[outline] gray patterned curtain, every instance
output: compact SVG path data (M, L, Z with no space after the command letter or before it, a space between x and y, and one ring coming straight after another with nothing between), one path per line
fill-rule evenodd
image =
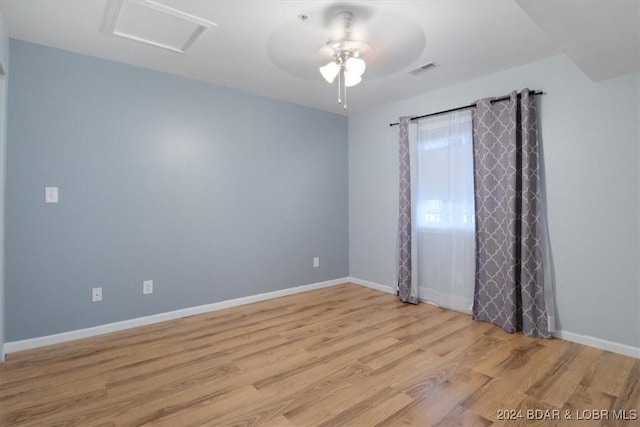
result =
M397 246L398 266L398 294L401 300L405 302L416 304L418 303L418 284L412 280L412 221L411 198L411 177L410 158L409 129L410 117L400 117L399 122L399 199L398 248Z
M553 310L545 305L544 242L542 199L540 189L540 171L535 96L526 89L519 95L513 91L508 101L491 103L489 98L478 101L474 113L474 149L476 224L476 279L473 312L474 319L490 322L499 326L508 332L523 331L525 335L536 337L550 337L547 309Z

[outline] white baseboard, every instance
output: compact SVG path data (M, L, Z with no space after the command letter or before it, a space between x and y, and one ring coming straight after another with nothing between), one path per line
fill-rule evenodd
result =
M347 279L352 283L366 287L395 295L396 291L394 287L386 285L384 285L354 277L348 277ZM462 299L455 301L454 307L442 307L466 314L472 314L468 307L470 305L467 300ZM420 288L420 302L436 305L438 305L427 299L421 297L429 294L427 288Z
M396 295L396 291L394 287L380 284L364 280L353 277L347 277L347 280L352 283L365 287L384 292Z
M127 329L204 313L271 299L343 284L349 282L351 278L341 278L328 281L294 287L225 301L193 307L111 323L88 328L18 341L4 343L3 352L1 356L3 361L6 354L79 339L86 338Z
M585 335L560 330L553 333L553 336L564 340L585 345L620 354L640 359L640 348L627 345L606 340Z
M585 335L578 334L566 331L557 331L552 334L558 338L568 341L577 343L636 358L640 358L640 348L601 339ZM373 289L393 294L397 294L395 290L392 286L383 285L373 282L360 279L353 277L346 278L352 283L367 287ZM466 301L461 301L457 310L454 308L448 308L467 314L471 314ZM420 289L421 296L429 295L424 287ZM431 304L434 304L421 297L419 301Z
M40 337L5 343L0 352L0 361L4 360L6 354L99 335L122 330L214 311L309 291L338 285L349 282L386 293L396 294L394 287L352 277L346 277L338 279L290 288L209 304L172 311L78 330ZM554 337L640 359L640 348L566 331L556 331Z

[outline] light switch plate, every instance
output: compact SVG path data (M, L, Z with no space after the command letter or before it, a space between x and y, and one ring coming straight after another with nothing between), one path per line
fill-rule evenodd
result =
M45 203L58 203L58 187L45 187Z
M147 280L143 281L143 295L152 294L153 292L153 280Z

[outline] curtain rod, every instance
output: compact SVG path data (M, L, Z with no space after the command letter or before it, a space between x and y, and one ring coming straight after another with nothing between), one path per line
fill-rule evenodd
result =
M413 117L410 120L412 121L428 117L447 113L476 107L476 103L475 103L464 106L437 112L419 116ZM510 99L510 95L506 95L500 98L492 99L490 102L492 103L504 101ZM545 93L541 91L534 91L532 90L528 92L533 95L542 95ZM395 123L390 123L389 126L396 126L400 124L397 122ZM517 95L520 96L520 94Z

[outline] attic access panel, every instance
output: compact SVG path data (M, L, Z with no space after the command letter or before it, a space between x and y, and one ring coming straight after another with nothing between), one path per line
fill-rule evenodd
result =
M109 3L105 17L104 32L111 34L183 54L212 27L217 25L207 20L200 18L150 0L118 0Z

